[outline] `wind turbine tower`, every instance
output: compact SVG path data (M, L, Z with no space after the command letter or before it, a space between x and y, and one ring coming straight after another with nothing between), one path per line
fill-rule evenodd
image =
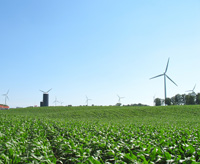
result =
M3 94L2 96L6 97L5 98L5 105L8 105L6 103L7 99L8 101L9 99L8 95L9 91L8 89L7 93Z
M157 95L154 95L153 98L153 106L155 106L155 96Z
M166 85L166 78L167 78L173 83L177 86L177 85L169 76L168 77L166 73L167 73L169 62L169 57L168 60L166 68L164 73L151 78L150 79L150 80L161 76L164 76L164 93L165 101L167 96Z
M49 94L48 93L53 89L49 89L49 90L45 92L45 91L40 90L42 93L43 91L43 102L41 103L43 107L44 106L49 106Z

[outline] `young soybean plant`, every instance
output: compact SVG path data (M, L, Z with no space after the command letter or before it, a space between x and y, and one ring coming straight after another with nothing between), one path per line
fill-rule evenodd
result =
M153 108L147 107L136 108L130 107L88 107L66 108L62 107L52 108L24 109L5 111L0 111L0 163L90 163L178 163L195 163L200 162L200 146L199 117L200 113L198 108L182 107L157 107Z

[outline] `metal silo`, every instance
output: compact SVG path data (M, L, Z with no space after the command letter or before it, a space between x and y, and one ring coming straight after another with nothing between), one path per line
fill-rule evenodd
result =
M43 105L43 101L40 102L40 107L44 106Z
M43 106L49 106L49 94L48 93L44 93L43 96Z

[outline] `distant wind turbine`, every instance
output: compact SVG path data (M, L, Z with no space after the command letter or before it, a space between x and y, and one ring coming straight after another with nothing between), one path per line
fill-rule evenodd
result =
M55 101L53 102L55 105L56 107L56 103L60 103L59 102L55 96Z
M6 97L5 98L5 106L6 104L6 100L10 100L9 99L8 95L9 91L8 89L7 93L3 94L2 96Z
M118 95L117 94L118 98L118 103L121 103L121 99L126 97L121 97Z
M165 101L167 96L166 89L166 77L173 83L177 86L177 85L172 79L168 77L166 73L167 73L169 61L169 57L168 60L166 68L164 73L151 78L150 79L150 80L161 76L164 76L164 91Z
M65 102L60 102L61 106L63 106L61 105Z
M196 85L196 83L193 89L194 90L189 90L185 92L192 92L188 94L191 94L189 95L195 96L197 94L194 92Z
M89 99L86 95L86 103L88 107L88 101L92 100L93 99Z

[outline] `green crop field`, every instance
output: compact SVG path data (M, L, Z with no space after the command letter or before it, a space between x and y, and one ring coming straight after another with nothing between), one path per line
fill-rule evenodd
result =
M64 107L51 107L15 109L5 110L0 111L0 163L5 164L22 163L53 163L58 164L67 163L71 164L76 163L96 164L105 163L171 163L200 163L200 106L177 106L155 107Z

